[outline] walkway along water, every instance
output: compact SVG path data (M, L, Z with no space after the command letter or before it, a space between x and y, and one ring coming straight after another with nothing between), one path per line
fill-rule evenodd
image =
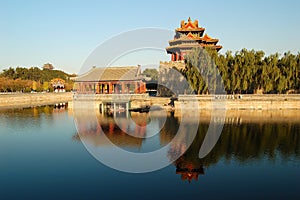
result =
M208 110L212 109L212 102L217 103L218 101L225 102L225 108L228 110L275 110L296 109L300 109L300 94L278 95L270 95L178 95L178 101L173 102L176 110L181 109L181 104L184 109L189 109L189 102L194 101L198 101L200 110ZM34 93L0 94L0 108L27 107L46 105L67 102L72 106L72 101L76 101L81 105L88 101L93 101L95 108L99 109L101 105L101 102L113 101L118 98L118 95L84 95L79 97L70 92L63 93ZM142 94L125 97L127 95L122 95L123 99L127 99L130 103L126 109L138 108L142 108L146 106L159 106L168 109L169 106L165 106L170 102L170 98L158 97L151 97L147 94Z

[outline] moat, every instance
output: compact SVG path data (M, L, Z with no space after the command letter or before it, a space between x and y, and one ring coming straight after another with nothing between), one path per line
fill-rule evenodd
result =
M170 165L154 172L140 174L124 173L108 167L97 160L87 151L84 145L88 144L98 150L111 148L109 144L102 142L102 133L114 144L125 150L138 153L149 152L167 145L175 136L180 124L181 116L177 113L168 112L165 118L160 118L159 115L151 116L147 113L134 113L130 115L137 126L129 127L139 136L148 135L157 130L161 131L149 138L134 137L127 135L115 120L114 116L96 115L96 124L90 123L89 118L65 107L44 106L32 108L0 110L0 156L1 160L0 171L0 193L1 199L83 199L89 197L108 199L132 198L151 199L177 199L181 198L198 199L228 199L237 198L241 199L268 198L291 198L296 199L300 197L298 186L300 182L300 110L259 111L231 111L227 113L221 136L212 151L203 159L198 158L198 153L208 128L211 115L210 111L201 112L200 116L198 130L194 140L189 148L185 149L185 153ZM173 151L180 151L183 149L175 146ZM128 117L119 115L124 121ZM100 125L104 133L98 132ZM150 128L146 125L152 122Z

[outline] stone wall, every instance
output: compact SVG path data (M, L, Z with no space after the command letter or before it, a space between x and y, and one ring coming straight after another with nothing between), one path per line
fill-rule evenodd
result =
M171 68L175 68L179 70L179 71L184 69L185 68L185 64L184 61L164 61L166 62L161 61L160 64L159 69L160 67L160 70L166 69L167 70Z
M169 97L173 95L184 94L188 93L190 92L186 89L190 87L180 71L184 69L185 65L183 61L171 61L169 62L160 62L159 69L158 81L157 96L165 97Z
M64 93L28 93L8 94L0 94L0 108L6 108L23 107L27 107L38 106L47 105L72 101L74 95L70 92L66 92Z
M293 109L300 109L300 95L294 95L196 95L179 95L179 101L174 105L178 107L182 105L187 109L196 109L194 108L190 108L189 105L192 102L198 101L199 109L204 110L216 109L237 110L270 110Z
M300 94L291 94L289 95L214 95L179 95L178 101L175 101L175 108L180 110L181 106L186 110L191 109L195 109L190 102L198 101L199 109L203 110L207 110L224 108L228 110L273 110L300 109ZM23 107L28 107L46 105L72 101L73 99L73 94L69 92L67 93L46 93L22 94L24 93L16 94L0 94L0 108ZM131 107L138 107L148 105L156 105L162 107L170 102L170 98L154 97L149 97L146 93L141 95L137 95L131 96L121 95L120 98L130 98L131 102ZM102 101L108 101L112 99L112 96L99 96L91 95L89 100L97 104ZM77 97L76 103L82 104L83 102L77 99L81 97Z

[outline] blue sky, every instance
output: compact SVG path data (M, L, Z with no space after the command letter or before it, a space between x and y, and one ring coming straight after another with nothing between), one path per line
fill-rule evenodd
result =
M77 73L91 52L103 42L122 32L145 27L156 27L168 29L172 31L180 25L180 21L187 18L198 19L200 25L206 28L206 33L213 37L221 39L219 43L223 46L221 53L231 50L234 52L243 48L266 51L266 55L277 52L282 53L288 51L298 54L300 45L300 11L300 1L288 0L283 1L259 0L244 1L234 0L220 0L210 1L206 0L172 1L116 1L112 0L108 1L60 1L56 0L46 1L31 0L17 1L0 1L0 70L10 67L23 66L29 67L34 66L42 67L44 63L50 62L58 69L64 70L70 73Z

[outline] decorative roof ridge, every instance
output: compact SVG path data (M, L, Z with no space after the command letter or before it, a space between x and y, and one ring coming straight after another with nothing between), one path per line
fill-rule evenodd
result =
M202 28L200 27L199 27L198 22L198 20L194 20L194 21L193 23L190 17L189 17L187 22L186 23L183 19L181 22L181 28L185 29L189 28L193 28L198 29L196 28Z
M88 75L94 71L97 70L102 69L100 68L96 68L98 67L94 66L87 71L83 73L78 75L77 78L77 80L80 76L81 77Z
M109 70L126 70L128 72L134 70L136 71L135 76L136 77L138 77L140 68L140 66L120 66L104 67L97 67L93 66L90 70L84 73L79 75L79 76L75 79L80 81L86 77L90 76L94 76L94 74L104 74L107 68L108 71ZM97 80L98 80L98 78L94 79ZM90 80L93 81L95 80Z
M105 68L112 69L123 69L128 68L126 69L130 68L135 69L139 67L137 66L111 66L107 67L99 68L101 69L107 69Z

